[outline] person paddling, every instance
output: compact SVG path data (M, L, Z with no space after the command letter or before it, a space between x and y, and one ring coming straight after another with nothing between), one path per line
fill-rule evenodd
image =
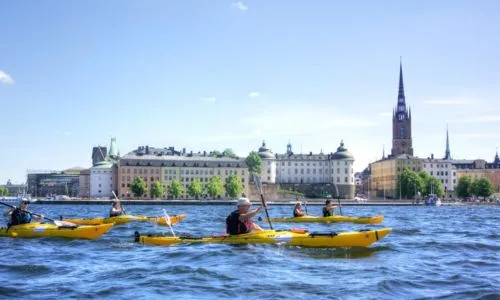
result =
M249 211L251 204L248 198L240 198L237 202L237 210L233 211L226 219L226 230L228 234L233 235L242 234L251 232L256 231L263 231L263 229L258 225L250 220L254 217L264 209L264 206L261 206L255 210Z
M293 215L295 217L301 217L305 215L305 213L302 209L302 205L301 202L297 202L294 208Z
M112 206L110 212L110 217L114 217L118 216L126 214L125 213L125 209L122 207L120 202L116 200L114 202L113 200Z
M325 207L323 207L323 217L333 216L334 214L334 210L338 207L333 205L332 206L331 200L327 199L325 203Z
M11 221L8 225L9 227L15 225L26 224L31 222L32 218L32 214L27 211L29 202L30 201L22 200L19 205L19 208L13 206L11 209L4 213L4 216L9 216L11 217ZM43 219L43 215L39 216L33 216L34 220L41 220Z

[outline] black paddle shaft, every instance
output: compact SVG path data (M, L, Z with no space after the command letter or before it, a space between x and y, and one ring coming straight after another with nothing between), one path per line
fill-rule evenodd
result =
M265 209L266 216L268 220L269 224L271 230L273 230L272 224L269 216L267 208L264 197L262 192L261 190L261 195L260 193L262 203Z
M43 217L42 216L42 215L34 213L30 211L26 210L22 210L19 208L21 211L29 213L35 216ZM14 208L15 206L2 202L0 202L2 204L9 207ZM54 222L54 220L50 218L43 216L44 219Z
M338 200L341 217L343 214L342 213L342 209L340 201L340 197L339 196Z

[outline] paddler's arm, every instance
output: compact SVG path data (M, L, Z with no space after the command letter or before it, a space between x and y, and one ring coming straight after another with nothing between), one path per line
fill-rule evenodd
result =
M263 210L263 206L261 206L255 210L249 212L245 214L240 214L239 219L241 221L245 221L250 219L254 217Z
M16 208L15 205L14 207L7 211L2 215L6 216L10 216L12 213Z

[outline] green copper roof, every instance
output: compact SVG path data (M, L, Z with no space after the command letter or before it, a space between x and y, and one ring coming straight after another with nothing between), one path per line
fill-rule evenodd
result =
M332 156L332 159L354 159L353 155L349 152L348 153L347 148L344 147L344 144L342 140L337 150Z

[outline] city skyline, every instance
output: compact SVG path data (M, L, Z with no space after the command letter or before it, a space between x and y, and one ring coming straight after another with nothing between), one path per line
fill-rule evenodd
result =
M444 157L446 148L446 131L448 126L451 157L457 158L493 160L499 141L500 108L498 104L500 63L492 58L500 49L500 42L493 39L500 24L495 15L500 6L496 1L462 2L376 4L366 1L351 3L318 2L314 6L296 2L278 3L221 1L192 5L172 2L126 3L111 1L99 4L100 10L87 3L6 3L0 13L0 33L4 38L0 51L0 102L2 106L4 129L0 135L3 142L0 148L0 184L10 179L15 183L26 182L26 169L64 169L76 166L91 167L91 148L116 136L119 150L124 154L142 145L183 148L195 151L233 149L239 156L258 149L263 139L274 153L286 153L286 143L291 142L295 153L335 152L341 140L355 157L354 171L362 171L368 164L382 157L382 148L391 149L391 110L397 102L400 55L403 63L406 104L411 107L413 148L417 157Z

